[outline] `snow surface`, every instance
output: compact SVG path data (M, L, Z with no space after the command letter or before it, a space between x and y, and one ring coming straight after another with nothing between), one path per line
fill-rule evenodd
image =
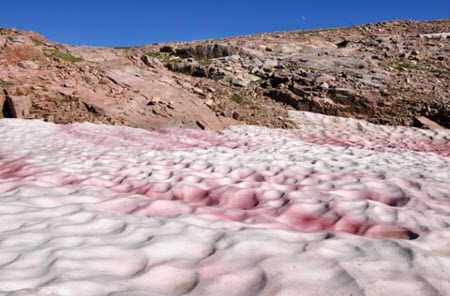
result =
M62 126L44 122L7 119L0 120L0 295L246 295L282 296L295 295L450 295L450 132L374 125L358 120L331 117L305 112L292 112L291 116L300 126L295 130L281 130L250 126L233 127L220 132L171 129L153 131L80 123Z

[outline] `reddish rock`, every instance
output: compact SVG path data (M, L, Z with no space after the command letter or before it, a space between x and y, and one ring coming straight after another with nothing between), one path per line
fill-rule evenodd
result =
M3 106L2 108L4 117L19 118L23 118L29 115L32 104L30 97L26 96L6 96L6 100L4 101Z

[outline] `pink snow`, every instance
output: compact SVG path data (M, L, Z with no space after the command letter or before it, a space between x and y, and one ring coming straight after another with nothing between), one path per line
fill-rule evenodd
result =
M219 132L176 129L166 129L153 131L80 123L62 126L36 121L0 120L0 175L0 217L4 222L0 232L4 239L0 246L0 294L22 290L44 295L54 290L59 295L82 295L140 295L146 291L159 295L342 295L354 294L436 295L450 293L450 273L438 271L450 264L448 249L450 216L450 132L373 125L362 121L324 116L305 112L293 112L290 117L298 123L298 129L282 130L248 126L233 127ZM12 276L14 270L21 270L22 275Z

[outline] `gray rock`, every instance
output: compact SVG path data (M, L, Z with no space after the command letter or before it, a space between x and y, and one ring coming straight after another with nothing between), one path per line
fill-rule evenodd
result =
M321 75L316 78L315 77L314 83L319 84L326 83L324 82L334 81L335 79L335 77L330 75L325 74L321 74Z
M146 55L143 55L141 58L142 62L146 65L153 68L160 68L164 67L160 60L159 60L155 58L150 57Z
M258 72L259 71L259 67L255 66L254 66L250 69L250 73L254 74Z
M22 61L17 64L20 67L24 69L38 69L39 67L39 65L34 62L30 60L26 60L28 61Z
M224 57L232 55L239 54L239 48L226 43L213 43L211 44L202 44L194 46L179 48L176 49L175 52L176 55L182 58L188 58L190 57L195 58L210 59Z
M263 67L262 65L263 70L268 71L272 70L274 68L278 65L278 61L271 59L267 59L269 60L264 61Z
M241 56L245 56L255 58L262 60L266 59L265 58L265 54L262 52L261 51L249 48L243 48L240 53Z
M231 84L235 86L243 87L247 87L248 86L253 82L259 80L259 77L245 73L242 73L238 75L233 75L231 78Z
M4 47L6 44L6 38L1 36L0 37L0 48Z

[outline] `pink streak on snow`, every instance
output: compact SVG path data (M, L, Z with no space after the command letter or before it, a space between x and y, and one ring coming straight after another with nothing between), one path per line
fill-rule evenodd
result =
M418 152L430 152L449 157L450 153L450 143L415 135L407 138L394 135L389 137L384 137L364 132L355 131L351 137L343 137L338 134L325 136L294 130L275 130L274 138L259 139L251 142L243 142L240 138L245 134L245 130L233 130L233 133L215 132L185 129L159 129L152 131L141 130L124 127L112 127L89 125L72 124L61 126L60 129L71 136L90 143L107 147L123 147L125 144L131 148L144 148L161 151L187 150L221 146L229 148L246 150L266 145L279 144L283 141L301 141L312 144L321 145L330 145L344 147L351 147L368 150L373 150L383 152L396 152L395 149L408 150Z

